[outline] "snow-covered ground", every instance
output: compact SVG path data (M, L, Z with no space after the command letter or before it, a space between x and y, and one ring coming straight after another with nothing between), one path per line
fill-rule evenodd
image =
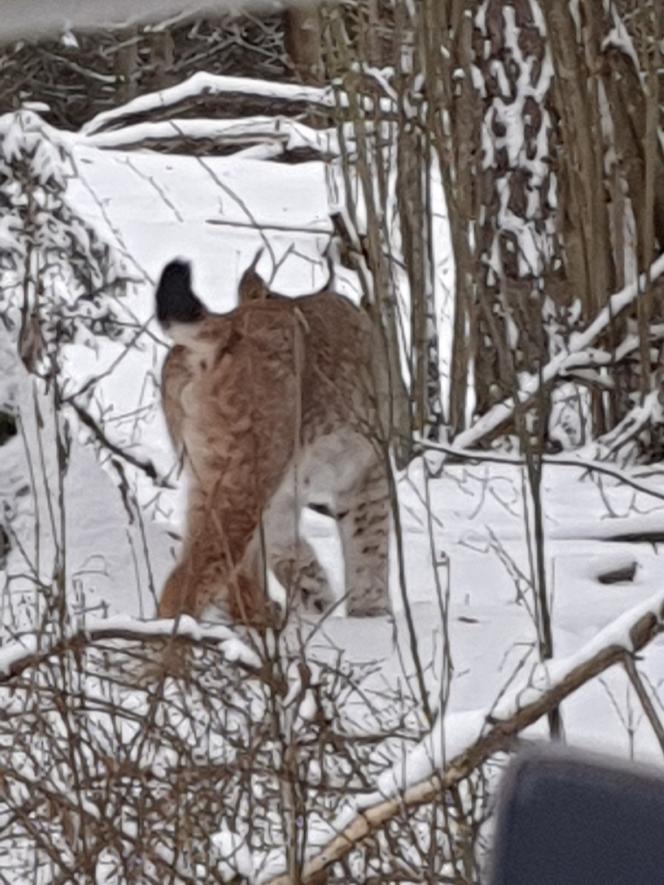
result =
M151 317L154 285L164 264L176 255L192 260L195 290L216 311L233 307L238 278L261 246L265 248L259 269L277 291L298 295L317 288L326 281L327 268L322 256L330 230L326 173L321 163L290 165L235 158L200 158L98 149L80 136L70 136L78 172L68 192L74 206L119 251L135 281L122 309L144 324ZM406 594L413 613L419 655L426 668L426 681L434 709L445 653L454 664L447 715L488 710L521 667L532 667L537 660L530 580L532 549L524 517L525 478L521 467L491 463L446 466L440 478L426 480L422 462L416 461L398 479ZM75 439L64 489L68 566L72 597L81 611L151 618L157 594L176 554L184 500L158 404L157 377L167 347L153 323L140 344L116 362L124 346L108 343L94 351L79 344L65 348L67 372L82 382L93 374L102 376L94 389L98 408L105 410L107 434L138 456L151 459L176 487L156 489L149 479L128 468L141 507L130 515L113 473L100 467L92 446ZM662 588L662 545L610 540L637 531L664 533L664 501L574 466L547 465L543 481L548 585L551 593L555 657L571 655L623 612ZM568 741L641 758L661 758L659 745L622 670L616 668L574 694L561 708ZM348 661L379 663L367 686L408 685L417 693L394 539L392 579L395 622L330 617L317 632L310 647L323 660L340 649ZM304 526L341 591L339 543L331 520L310 512ZM16 478L26 474L26 439L17 436L2 448L0 497L17 499ZM664 676L664 645L657 639L645 654L645 667L655 694ZM25 603L24 629L31 615L19 579L3 593L3 623L18 623L8 613ZM13 365L6 346L5 381L13 376L22 397L30 397L30 384L21 368ZM600 576L635 563L634 579L604 584ZM15 546L6 565L8 575L24 571ZM664 496L664 474L645 481ZM24 539L31 531L29 512L19 514ZM543 722L532 733L546 734Z
M320 162L293 166L229 158L197 158L99 150L82 145L75 150L81 179L72 183L75 203L89 219L109 228L114 239L145 277L130 305L142 321L152 312L152 286L165 262L177 254L192 260L196 290L213 309L226 310L234 305L238 278L264 242L255 228L260 226L278 262L286 255L271 283L276 290L295 295L314 290L326 280L327 268L321 257L329 232L327 182ZM510 563L527 579L530 574L523 502L525 478L519 468L485 465L447 467L442 478L430 482L434 555L445 554L447 563L438 567L438 580L450 595L450 639L454 673L450 710L483 709L493 701L534 639L531 591L523 581L517 587ZM556 656L570 654L623 611L658 589L664 573L658 546L603 541L607 531L619 537L643 513L652 529L664 530L664 501L637 494L607 478L596 481L582 470L553 465L546 469L544 483L549 587L551 591ZM414 607L420 653L424 662L441 655L442 635L422 466L415 463L399 482L408 599ZM564 709L567 737L626 750L630 734L620 718L634 705L623 673L616 672L580 692ZM333 618L324 631L352 659L386 659L382 675L400 669L390 624ZM146 353L135 353L111 375L108 395L118 410L132 410L139 387L135 378L146 369ZM339 545L330 519L311 513L306 527L339 585ZM119 597L110 585L102 592L112 611L141 612L138 594L131 592L130 557L126 556L122 581L113 567L110 582L124 588ZM145 450L166 470L172 454L158 417L145 433ZM169 566L166 543L154 522L153 568L157 587ZM597 576L634 560L638 567L633 582L602 585ZM660 752L648 725L642 718L633 741L636 752ZM105 525L121 534L126 518L109 484L104 498L115 499L116 516ZM77 514L89 510L88 487L82 476L71 481L78 490ZM85 545L91 555L104 537L85 518ZM392 593L396 612L403 608L393 556ZM258 268L268 279L273 271L267 254ZM406 631L398 615L398 634L407 655ZM128 547L113 540L108 548L117 552ZM175 531L182 511L174 505ZM652 485L664 493L664 478Z

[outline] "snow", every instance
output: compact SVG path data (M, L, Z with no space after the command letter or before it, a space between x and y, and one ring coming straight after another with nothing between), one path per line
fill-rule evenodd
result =
M126 466L130 494L124 499L107 457L103 467L87 437L74 435L63 490L72 622L59 640L83 630L92 635L181 636L217 643L226 662L253 669L261 664L250 638L229 626L152 620L156 596L176 554L185 494L158 406L157 378L167 345L151 321L154 283L165 263L177 254L192 260L195 290L215 311L235 305L237 281L260 247L265 247L259 269L276 290L295 295L316 289L328 279L323 253L331 233L328 178L322 164L279 165L244 157L196 158L96 147L102 128L120 118L110 116L88 127L87 134L62 136L76 168L67 185L67 201L131 269L134 284L116 307L141 326L140 349L99 341L95 350L77 341L62 350L63 370L80 386L95 377L90 405L117 443L152 461L175 488L156 488L150 479ZM437 456L440 477L430 480L422 458L397 478L406 584L429 704L436 713L440 705L441 674L452 664L444 717L413 748L411 740L385 750L390 762L365 792L338 813L336 827L373 802L427 776L434 765L453 758L481 734L488 716L506 716L607 641L629 649L628 628L641 613L662 608L662 558L659 544L630 543L625 537L664 532L664 475L632 476L614 466L569 458L547 458L543 478L547 580L552 602L554 661L542 666L536 656L523 465L504 453L471 453L467 449L512 409L505 402ZM40 573L48 576L58 548L44 524L35 534L35 520L46 512L45 500L57 487L57 466L52 458L31 481L29 465L37 463L39 429L33 406L36 401L45 417L42 435L51 440L67 415L54 418L48 397L31 382L4 334L0 338L0 400L23 405L23 434L1 447L0 500L26 553L14 544L6 566L2 600L0 675L27 655L49 648L34 633L40 612L27 570L32 551L39 545ZM420 699L396 567L392 567L395 620L331 617L293 637L291 649L305 648L314 676L327 665L365 668L362 692L344 701L345 726L360 736L375 730L375 718L393 714L395 697ZM635 701L623 673L616 668L583 688L562 705L567 741L646 759L659 758L660 748L644 718L629 735L621 716ZM612 305L544 369L544 379L597 355L590 348L610 317L640 295L644 279L613 296ZM288 668L283 730L297 733L317 718L316 698L297 667ZM228 821L219 821L216 842L220 876L254 875L259 865ZM329 518L310 512L302 525L341 591L339 542ZM664 663L662 641L655 640L639 662L658 683ZM636 562L634 580L609 585L598 582L599 575ZM309 845L323 844L331 834L331 823L312 816ZM473 456L473 462L449 465L445 452ZM125 699L127 711L146 709L137 693ZM261 876L280 863L266 851ZM664 272L664 257L651 268L651 279ZM413 714L407 723L414 735L422 725ZM197 726L184 721L178 726L191 737ZM441 254L441 277L454 262ZM525 378L523 392L534 390L535 379ZM357 299L357 288L349 277L346 290ZM542 724L527 734L545 735Z
M164 264L178 254L192 261L195 282L202 298L215 310L227 310L236 304L235 282L267 237L265 262L272 261L272 267L260 266L259 271L271 275L279 265L271 284L278 290L293 288L293 294L301 294L325 281L328 271L320 257L331 232L326 200L325 172L322 163L308 163L295 166L264 163L249 159L202 158L95 150L84 140L75 146L78 177L70 183L72 198L83 215L98 224L117 249L131 255L142 282L154 285ZM152 312L151 293L148 286L136 300L135 308L140 318L147 318ZM297 235L298 254L289 254L281 265L284 255Z
M524 672L498 701L484 708L449 713L443 717L438 716L432 729L421 742L390 769L381 774L376 783L375 790L364 795L356 801L355 806L347 808L330 826L326 836L340 831L357 812L368 808L384 799L390 798L425 780L471 747L489 726L501 720L507 721L520 709L534 702L553 686L562 683L568 675L605 649L619 647L632 652L631 629L645 616L651 613L660 624L664 615L664 591L660 590L618 617L605 628L595 633L592 638L575 652L548 662L536 662ZM569 719L566 715L565 720L569 726Z
M237 875L244 876L250 881L254 881L256 873L250 851L247 845L245 836L224 827L214 834L212 841L214 849L219 856L218 871L222 877L222 881L235 881ZM202 875L205 875L205 870L202 870Z

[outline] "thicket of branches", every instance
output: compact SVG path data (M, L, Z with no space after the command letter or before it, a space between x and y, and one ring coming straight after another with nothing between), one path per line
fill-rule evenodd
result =
M216 19L201 19L182 16L163 25L134 27L121 31L109 31L91 34L69 34L55 40L23 41L3 48L0 81L0 108L3 112L16 109L25 101L37 101L49 106L43 112L47 121L64 128L78 128L96 114L123 103L136 95L171 85L202 69L212 73L242 75L268 79L287 79L291 70L284 51L283 23L280 15L264 18L220 16Z

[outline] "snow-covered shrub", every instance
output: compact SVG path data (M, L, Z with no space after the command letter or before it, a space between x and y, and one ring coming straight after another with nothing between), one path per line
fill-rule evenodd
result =
M33 369L40 359L64 344L74 342L92 344L95 334L115 338L124 335L125 329L118 321L112 306L112 297L121 294L125 285L123 269L108 244L72 209L66 193L68 179L77 174L67 136L51 128L32 112L22 111L0 117L0 314L7 327L19 333L22 358Z
M122 263L114 250L69 202L68 185L77 172L70 137L49 127L34 113L23 111L0 117L0 363L0 527L7 538L10 555L4 559L0 573L0 629L27 629L42 621L44 602L52 595L57 563L64 559L59 525L64 517L62 485L73 438L79 434L77 412L64 403L64 392L72 392L72 368L61 356L70 344L96 348L102 339L129 342L136 329L118 319L116 305L126 286ZM81 409L91 394L87 392L73 404Z

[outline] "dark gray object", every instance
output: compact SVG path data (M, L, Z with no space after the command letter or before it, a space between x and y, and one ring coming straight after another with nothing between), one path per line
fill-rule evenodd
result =
M625 765L595 756L549 748L526 752L511 765L504 778L497 810L496 839L490 885L657 885L664 882L664 779L658 770Z

